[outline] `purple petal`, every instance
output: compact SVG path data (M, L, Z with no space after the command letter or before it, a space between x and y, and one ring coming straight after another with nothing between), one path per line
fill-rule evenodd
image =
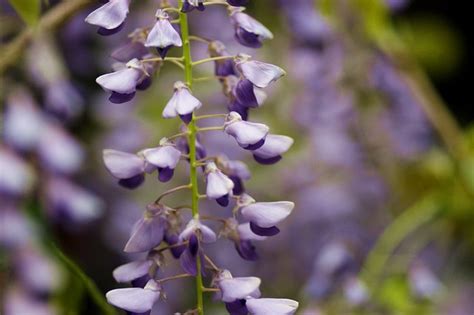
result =
M148 284L143 288L125 288L112 290L107 292L106 296L108 303L125 310L131 312L139 313L143 313L151 310L153 306L158 300L160 295L160 291L158 290L147 289Z
M270 314L275 315L291 315L295 313L298 307L298 302L288 299L266 298L259 299L248 299L246 305L250 314L255 315L266 315Z
M141 174L144 172L145 165L145 161L141 158L134 154L111 149L104 149L103 152L103 160L106 167L109 172L115 177L121 179L128 179Z
M254 86L251 81L247 79L243 79L238 82L235 88L235 94L237 99L241 105L242 106L251 108L255 108L259 106L259 103L256 96L254 92Z
M241 212L242 216L247 220L262 228L270 228L279 223L289 216L292 211L294 207L294 203L287 201L282 201L278 202L258 202L242 207Z
M140 174L130 178L122 179L119 180L118 183L121 186L128 189L134 189L138 187L144 182L145 178L144 174Z
M139 252L143 252L148 251L159 245L163 241L166 223L165 219L158 215L154 215L150 217L145 217L136 222L130 238L125 247L124 251L130 253Z
M265 139L266 139L265 143L262 147L258 149L253 152L254 156L256 156L264 160L270 160L276 157L280 156L284 153L287 152L294 142L292 138L286 136L269 134Z
M219 205L223 207L227 207L229 204L229 196L227 193L227 195L217 198L216 201Z
M117 33L121 30L122 30L125 24L124 22L117 27L112 29L108 29L103 27L99 27L99 28L97 31L98 34L104 36L109 36Z
M116 281L120 283L130 282L143 276L148 274L149 270L153 264L153 260L140 260L138 261L133 261L129 263L120 266L116 268L113 272L113 276Z
M280 155L268 158L263 158L254 154L253 153L254 160L263 165L270 165L274 164L278 162L282 159L282 155L281 157Z
M174 169L168 168L158 168L158 173L159 173L158 177L159 181L164 182L168 182L173 177L174 173Z
M235 278L225 278L218 281L218 285L221 291L221 298L223 302L232 302L236 300L245 299L249 297L257 298L261 296L259 289L261 282L260 278L254 277L237 277Z
M246 307L246 300L244 299L240 300L237 300L233 302L227 303L225 303L226 309L229 313L231 315L248 315L248 311Z
M252 222L250 222L250 229L256 234L262 236L273 236L279 233L281 231L275 226L273 226L268 228L264 228L257 225Z
M285 71L279 67L274 65L254 60L246 61L238 64L244 77L248 80L254 85L260 88L265 88L271 83L277 80L284 75L285 75Z
M265 139L262 139L257 142L253 144L248 145L244 147L243 148L247 150L254 150L258 149L264 145L265 141Z
M156 16L162 16L162 18L159 17L157 21L153 27L150 31L147 37L145 44L146 47L155 47L163 49L173 46L182 47L182 41L179 34L173 27L167 18L167 14L162 12L162 10L158 10Z
M184 271L194 276L198 275L197 274L197 267L196 256L192 254L191 249L190 251L189 246L183 253L180 257L180 264Z
M105 29L110 30L118 28L124 22L127 15L129 11L129 0L111 0L91 13L86 17L85 21L90 24L99 26Z
M239 255L244 259L249 261L253 261L258 260L259 257L256 251L255 247L250 240L239 240L241 241L235 243L235 247Z
M112 103L117 104L121 104L127 102L128 102L133 99L136 93L134 92L127 94L123 94L115 92L111 92L113 93L109 96L109 101Z

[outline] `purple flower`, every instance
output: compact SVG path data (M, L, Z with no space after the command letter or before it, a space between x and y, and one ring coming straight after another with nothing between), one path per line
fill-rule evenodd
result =
M46 186L46 198L47 210L49 214L55 220L60 222L64 220L71 223L87 223L100 217L103 211L104 205L102 201L97 196L65 179L61 178L52 178L47 181Z
M103 160L107 169L115 178L119 179L119 184L124 187L132 189L137 187L144 182L145 165L146 165L144 158L140 157L135 154L109 149L105 149L103 152Z
M175 148L173 144L168 142L166 138L165 138L160 141L160 146L156 147L157 148L145 149L143 152L145 159L149 166L151 165L157 167L159 175L159 180L163 182L169 181L172 177L174 173L174 170L178 163L180 159L181 155L181 151Z
M193 275L197 275L197 269L196 260L199 255L199 259L203 260L203 255L200 248L200 242L207 243L211 243L216 241L216 234L210 228L203 224L197 219L193 219L188 222L186 227L179 236L180 242L188 240L188 245L186 249L180 258L180 262L183 269L187 272ZM203 265L203 262L200 264Z
M270 64L254 60L249 60L251 56L243 54L239 54L236 60L236 65L239 70L242 74L244 78L248 80L254 85L260 88L265 88L271 83L277 80L281 77L287 73L284 70L277 66Z
M152 204L153 205L148 205L143 217L136 222L133 228L130 238L125 246L124 251L131 253L148 251L159 245L163 241L167 224L167 214L168 210L165 206Z
M259 288L261 281L258 277L239 277L233 278L231 274L226 269L219 277L216 281L221 293L221 301L228 303L233 302L237 300L246 299L250 297L254 298L258 298L261 294Z
M247 108L256 108L263 104L267 97L264 91L259 88L253 84L250 80L246 79L240 79L237 83L234 89L234 95L240 106Z
M234 184L232 180L221 172L217 167L215 163L212 162L207 164L205 169L206 177L206 193L207 197L211 199L215 199L221 206L227 206L229 202L229 196L234 188Z
M183 6L182 7L181 12L186 13L193 11L195 9L197 9L199 11L204 11L205 9L205 7L203 3L203 0L184 0Z
M252 152L254 159L258 162L262 164L273 164L277 162L282 159L282 154L289 150L295 140L287 136L281 135L274 135L270 134L266 136L265 143L260 147Z
M199 240L205 243L212 243L216 241L217 237L213 230L207 226L203 224L197 219L191 219L186 226L179 236L179 240L181 241L189 240L192 234L198 235Z
M343 285L343 289L344 295L347 301L352 305L357 306L367 302L369 297L368 290L365 284L360 280L353 276L347 279L346 279Z
M162 289L159 283L154 280L149 280L144 288L124 288L112 290L107 292L106 296L108 303L125 310L129 312L142 313L150 311L155 303L158 301Z
M146 275L150 272L149 271L154 264L153 260L148 259L146 260L141 260L133 261L118 267L113 271L113 276L116 281L120 283L124 283L133 281Z
M266 315L270 314L275 315L290 315L295 313L298 307L299 303L296 301L288 299L268 298L261 298L257 299L247 299L246 306L250 314L255 315Z
M225 77L231 75L237 75L234 65L234 61L231 59L226 59L224 60L219 60L215 61L215 75L219 77ZM229 55L226 48L222 42L215 40L210 42L208 48L210 57L230 56Z
M289 216L294 207L294 203L289 201L269 202L256 202L251 198L245 198L241 203L242 206L240 210L243 217L250 222L250 228L255 234L265 236L271 236L279 233L279 229L275 226L278 224Z
M8 96L7 103L8 105L4 114L3 121L3 135L6 143L13 146L18 149L23 150L31 150L37 145L39 138L41 129L43 125L44 119L41 113L38 109L31 96L23 90L13 92Z
M263 146L266 137L268 133L269 129L266 125L258 123L247 122L242 120L241 116L235 112L230 112L226 118L224 129L225 133L235 138L238 144L243 148L247 150L255 150Z
M18 196L26 193L31 190L35 180L33 169L24 161L14 153L1 147L0 148L0 195Z
M186 124L190 122L192 118L192 114L194 111L202 106L202 103L196 98L192 95L188 87L181 81L177 81L174 85L174 91L173 95L165 107L162 114L164 118L172 118L178 116L182 117L181 118Z
M95 80L103 89L111 93L109 100L113 103L122 103L130 101L135 95L137 86L141 83L148 74L141 62L137 59L132 59L127 63L125 68L117 71L100 76Z
M85 22L90 24L99 26L98 34L102 35L110 35L114 34L119 31L123 27L124 23L129 11L129 6L130 0L111 0L91 13L86 17Z
M173 46L182 47L182 41L179 34L173 27L169 21L169 17L167 13L160 9L155 14L157 21L149 33L145 43L145 47L156 47L161 57L165 58L168 50Z
M233 191L233 195L241 195L244 191L243 181L250 179L251 175L249 170L246 164L240 161L236 160L229 160L225 157L219 156L216 162L219 169L232 180L234 184Z
M258 259L258 255L255 247L251 241L261 241L266 239L268 237L258 235L253 232L250 226L249 222L237 225L238 238L235 242L235 246L237 251L242 258L246 260L253 261Z
M242 12L245 8L240 7L236 8L232 8L230 13L232 22L234 24L236 40L241 44L248 47L254 48L258 48L262 46L262 41L268 39L272 39L273 35L266 27L259 22L248 15Z

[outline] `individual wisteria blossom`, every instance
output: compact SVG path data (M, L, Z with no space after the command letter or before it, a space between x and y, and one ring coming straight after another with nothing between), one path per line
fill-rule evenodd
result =
M180 36L176 30L174 29L169 20L169 16L164 10L158 9L155 15L157 19L156 23L150 31L145 42L145 47L156 47L157 50L162 58L165 58L168 51L172 46L181 47L182 45L182 41Z
M23 159L7 149L0 146L0 195L19 196L23 195L31 190L35 180L35 175L31 166L26 163Z
M265 142L265 139L269 131L269 127L263 124L259 123L255 123L242 120L242 117L236 112L231 112L227 117L224 127L224 131L229 135L235 138L238 144L243 148L247 150L255 150L263 146Z
M252 151L253 156L256 161L262 164L274 164L282 159L282 155L289 150L295 140L287 136L282 135L278 135L268 134L265 139L265 143L261 147L257 149Z
M107 169L115 178L119 179L119 184L128 188L135 188L144 182L145 162L144 158L134 154L111 149L105 149L103 152L103 160Z
M146 149L142 152L145 159L148 164L148 173L150 170L150 166L155 166L157 169L159 174L158 179L163 182L169 181L172 177L175 169L181 157L181 153L172 143L168 142L166 138L165 138L160 141L160 145L155 148Z
M114 103L122 103L130 101L134 97L139 84L149 76L143 64L137 59L133 59L128 62L124 68L117 71L99 76L96 81L103 89L111 93L109 100Z
M250 222L250 228L255 234L265 236L271 236L279 233L279 229L275 226L288 217L294 208L294 203L289 201L269 202L257 202L247 195L240 199L240 204L241 206L240 211L244 219Z
M235 68L234 61L233 59L226 59L222 60L215 60L215 70L214 72L217 77L224 77L232 75L237 75ZM226 49L225 45L221 41L214 40L209 43L208 48L210 57L217 57L230 56Z
M234 187L234 182L220 170L219 170L214 162L211 162L206 165L205 171L206 175L206 193L207 197L211 199L215 199L220 205L225 206L229 205L229 197Z
M165 107L163 111L163 118L173 118L179 116L186 124L190 122L193 112L201 107L202 103L195 97L191 93L188 87L181 81L177 81L174 85L174 91L173 95Z
M129 8L130 0L111 0L106 3L88 15L85 20L88 24L99 26L98 33L105 36L114 34L121 30L124 24L126 18L129 12Z
M234 7L236 8L231 8L230 13L231 19L234 25L235 31L235 37L238 42L244 46L255 48L260 48L262 45L264 40L271 39L273 38L273 34L262 24L250 16L243 12L244 8L240 7Z
M109 303L127 311L135 313L144 313L150 311L159 298L161 293L161 289L160 284L155 281L156 280L150 279L147 283L144 288L125 288L112 290L106 293L106 298Z
M164 1L156 12L155 25L136 29L129 37L129 42L113 53L113 59L126 63L126 67L98 78L97 82L111 94L110 101L117 103L129 101L142 86L150 87L152 75L158 67L174 64L185 70L185 80L174 82L173 94L163 109L162 118L181 118L179 133L160 139L158 146L141 149L136 154L106 148L103 152L104 165L123 187L136 188L144 181L145 175L157 171L160 182L170 181L177 167L189 162L189 182L165 191L146 207L142 217L135 222L124 248L125 253L140 254L135 259L116 268L112 274L118 283L130 283L131 287L111 290L106 295L109 303L130 313L149 314L160 297L165 295L163 282L189 277L195 278L198 298L196 308L185 313L204 315L202 297L203 292L215 292L231 315L260 314L293 314L299 304L293 300L261 298L260 278L252 276L233 277L229 271L218 266L209 255L208 248L220 237L227 238L244 260L256 260L258 256L253 241L262 241L279 232L278 226L292 212L294 204L288 201L272 202L257 202L246 193L244 182L251 179L250 169L242 161L230 159L222 152L208 156L204 144L204 132L219 132L223 137L232 136L240 147L251 152L260 163L275 164L294 142L291 138L278 135L269 135L269 143L265 146L269 128L264 124L246 121L248 110L262 105L268 95L262 90L284 75L285 71L277 66L254 60L247 55L230 55L222 42L189 34L186 14L195 9L203 11L206 5L216 4L197 0L180 0L177 8ZM223 87L230 113L214 113L198 115L203 103L193 95L193 67L208 62L215 63L215 75ZM235 28L237 40L248 47L260 47L263 40L273 38L271 32L254 19L242 12L248 1L230 1L217 3L229 7L231 22ZM229 218L200 214L199 203L204 198L215 201L223 207L233 206L232 214ZM190 40L208 44L209 58L192 61ZM163 200L178 191L192 192L191 204L184 202L174 207ZM166 266L173 259L178 261L181 273L164 277ZM183 57L165 57L171 46L183 47ZM220 125L201 127L201 120L210 118L225 120ZM201 193L198 179L205 181L205 192ZM212 278L209 287L204 287L204 278ZM155 47L157 51L146 51L147 47ZM178 32L173 23L180 23ZM191 210L191 216L183 214Z
M205 7L203 3L203 0L184 0L183 6L182 7L181 12L186 13L193 11L195 9L197 9L199 11L204 11L205 9Z

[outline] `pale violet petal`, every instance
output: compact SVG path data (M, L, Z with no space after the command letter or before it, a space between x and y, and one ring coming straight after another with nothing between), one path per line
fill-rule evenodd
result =
M174 169L179 161L181 156L181 152L173 146L169 145L166 145L155 148L147 149L143 151L144 156L147 162L156 166L160 168L167 168Z
M259 287L261 283L260 279L256 277L238 277L234 278L227 278L221 279L218 283L222 296L221 298L223 302L232 302L236 300L245 299L249 297L257 298L261 296L260 295Z
M272 39L273 35L269 29L259 22L250 16L241 12L237 12L231 15L234 22L240 27L244 29L248 32L253 33L260 36L264 39Z
M271 82L275 81L284 75L285 71L279 67L274 65L254 60L249 60L251 61L246 61L239 64L241 70L244 77L252 82L256 86L260 88L264 88L268 86Z
M139 260L137 261L133 261L118 267L113 271L113 276L116 281L120 283L130 282L143 276L147 274L150 268L153 264L153 260Z
M270 315L268 314L277 315L290 315L295 313L298 307L299 303L296 301L289 299L267 298L262 298L260 299L251 299L247 300L246 305L248 310L250 314L255 315Z
M241 213L243 217L247 220L252 222L263 228L268 228L276 225L282 221L289 216L292 211L294 207L294 203L287 201L279 201L277 202L258 202L245 206L241 208Z
M105 4L89 14L84 21L92 25L96 25L102 27L106 29L114 29L121 25L124 22L129 11L129 0L111 0Z
M162 241L164 236L166 222L161 216L157 215L153 215L149 216L145 212L145 217L137 221L135 224L130 238L125 246L124 251L129 253L142 252L148 251L159 245Z
M222 172L218 171L216 172L212 172L207 175L206 195L212 199L217 199L226 195L230 193L234 186L233 182L225 175Z
M130 312L139 313L144 313L151 310L156 301L158 300L160 295L160 291L151 290L142 288L123 288L121 289L117 289L107 292L106 296L107 302L117 307L125 310Z
M176 105L176 112L180 115L184 115L192 113L192 112L201 107L202 103L195 97L193 96L187 88L182 88L176 92L176 98L177 96Z
M242 146L246 146L254 144L260 141L265 138L269 131L269 127L263 124L250 122L246 121L236 121L226 125L225 130L226 133L234 137L238 143Z
M165 48L169 46L175 46L179 47L182 46L182 41L177 31L175 30L167 19L159 19L155 24L149 33L146 40L145 45L147 47L154 47Z
M134 154L111 149L104 149L103 152L103 160L106 167L111 174L115 177L119 179L125 179L133 177L144 172L145 165L145 161L141 158Z
M116 92L122 94L128 94L132 93L136 91L136 86L143 74L141 70L134 68L126 68L110 73L99 76L96 81L101 87L107 91L112 92Z
M289 150L292 145L294 141L293 139L287 136L282 135L278 135L268 134L265 139L263 146L253 151L253 153L262 158L271 158L282 154Z

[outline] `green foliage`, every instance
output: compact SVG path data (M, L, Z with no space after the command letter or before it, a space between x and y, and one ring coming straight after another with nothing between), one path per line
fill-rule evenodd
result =
M18 14L27 24L31 26L36 24L39 18L41 11L41 0L8 0Z

